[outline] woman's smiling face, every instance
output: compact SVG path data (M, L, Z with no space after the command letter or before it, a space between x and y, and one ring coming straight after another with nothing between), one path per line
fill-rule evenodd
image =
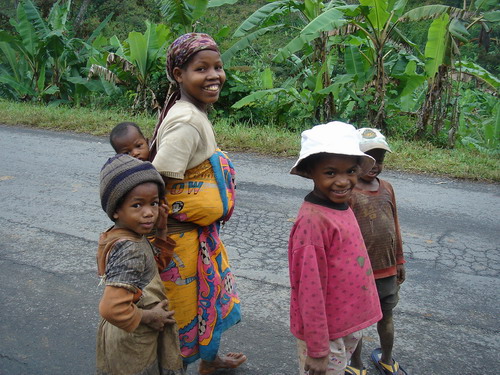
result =
M174 77L180 87L181 95L181 99L188 101L205 111L208 105L214 103L218 100L221 90L226 78L220 54L218 52L210 50L202 50L192 56L183 68L176 67L173 71Z

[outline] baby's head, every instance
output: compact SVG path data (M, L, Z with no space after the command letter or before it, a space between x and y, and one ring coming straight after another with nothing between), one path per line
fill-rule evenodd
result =
M367 173L372 168L374 161L372 157L367 155L359 149L360 135L352 125L341 122L336 121L325 124L318 125L302 133L301 148L299 158L290 172L314 180L314 194L323 199L342 204L347 202L356 183L359 175Z
M122 122L115 126L110 133L110 141L111 145L117 154L128 154L143 161L149 160L149 147L147 139L144 136L137 124L132 122Z
M371 156L375 159L375 163L372 169L359 177L366 182L372 182L382 171L386 152L392 152L387 142L385 137L378 129L372 128L360 128L358 131L361 136L360 147L361 151Z
M151 232L158 217L160 200L164 197L165 184L161 176L150 162L144 162L125 154L118 154L107 161L102 168L100 174L100 190L101 206L111 220L115 222L115 227L129 229L139 234L146 234Z

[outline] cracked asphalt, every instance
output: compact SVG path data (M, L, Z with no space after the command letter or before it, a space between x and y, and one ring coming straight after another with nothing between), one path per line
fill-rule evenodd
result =
M95 365L95 334L98 321L97 305L102 291L96 276L95 253L98 234L111 225L98 202L98 175L100 168L112 151L105 138L0 125L0 271L2 310L0 322L0 375L91 374ZM390 181L396 192L407 263L407 280L402 288L400 302L395 310L396 336L394 356L411 375L475 375L494 372L500 363L499 292L500 253L499 244L500 185L458 181L453 179L384 171L382 177ZM241 375L297 375L295 342L288 329L288 296L287 245L289 231L303 198L311 188L310 181L287 174L294 158L273 158L244 153L230 153L237 171L237 204L234 215L222 230L242 299L243 321L223 335L222 351L244 351L250 360L239 369L219 373ZM369 361L369 354L377 345L376 330L372 326L366 331L363 359L370 375L377 373ZM196 374L196 366L189 366L189 375Z

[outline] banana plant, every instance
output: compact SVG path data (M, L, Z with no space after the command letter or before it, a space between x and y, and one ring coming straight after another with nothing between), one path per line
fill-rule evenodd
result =
M72 0L62 3L58 0L52 7L46 20L42 18L35 4L30 0L22 0L18 5L15 18L9 20L16 32L12 35L4 31L0 31L0 47L4 53L0 58L1 82L4 87L4 91L9 92L12 98L25 100L36 99L42 101L63 101L68 102L74 100L77 93L82 91L84 87L71 81L76 77L81 77L81 70L85 67L87 59L94 49L91 44L96 38L109 20L109 15L86 41L71 37L71 28L68 21Z
M238 40L222 55L226 64L240 50L248 47L259 37L267 33L286 30L296 35L286 45L279 49L273 60L276 64L287 64L289 69L293 70L296 66L301 66L302 70L296 72L295 89L307 93L313 101L313 109L309 116L317 121L325 121L335 115L335 101L330 91L322 91L331 84L331 68L329 61L332 49L329 39L328 31L342 26L347 23L342 12L334 8L333 2L325 3L319 0L296 1L292 0L280 0L270 2L254 12L234 31L233 38ZM282 21L291 15L295 15L294 20L300 22L298 35L296 25L292 25ZM346 11L354 7L346 6Z
M452 147L455 143L455 139L459 124L458 91L453 88L453 78L462 78L463 74L456 74L457 64L460 60L460 46L470 41L469 29L478 23L482 29L481 34L488 34L490 30L489 23L498 22L498 11L487 11L490 1L486 0L479 0L471 3L469 7L459 8L442 5L431 5L419 7L411 10L402 15L398 21L403 22L419 21L429 19L433 20L428 31L428 38L426 43L424 56L425 60L425 72L427 84L427 90L423 104L420 109L417 124L417 137L421 138L425 135L428 126L431 122L433 134L437 135L443 127L444 121L447 117L451 117L449 133L449 146ZM477 67L470 72L478 72ZM467 66L461 65L463 69L467 70ZM490 75L483 72L482 77ZM489 79L488 83L492 83L494 79ZM490 38L482 38L487 41ZM481 79L480 74L476 77Z
M345 82L346 78L350 77L354 85L360 85L375 92L371 100L373 104L369 113L372 124L383 129L385 125L385 92L388 79L385 72L385 59L394 51L398 51L403 48L417 48L397 28L398 18L403 13L407 0L394 1L382 0L361 0L359 4L350 4L340 1L327 1L311 0L301 1L279 0L265 5L256 11L241 24L234 34L233 38L240 38L235 46L247 47L253 40L257 32L266 30L273 31L273 23L280 22L284 15L297 14L294 18L302 21L301 27L297 30L296 25L289 29L293 37L286 45L279 49L273 61L278 64L290 64L290 60L300 58L303 66L312 66L313 74L321 78L316 83L317 95L324 95L318 104L320 108L316 112L318 119L327 119L336 114L335 103L341 104L343 98L333 96ZM344 59L347 75L336 76L328 59L334 49L341 46L344 50ZM230 47L230 54L222 55L228 60L237 52L237 48ZM359 97L351 90L350 98L358 103ZM337 78L344 83L336 84ZM279 24L280 29L288 25Z
M182 34L196 31L197 22L206 14L208 8L219 7L225 5L230 5L235 3L239 0L156 0L158 7L163 18L163 22L173 30L175 34Z
M137 32L130 32L127 39L122 42L115 36L110 39L110 44L115 48L115 52L112 52L107 55L105 64L97 59L92 59L93 63L90 68L89 73L89 78L98 77L118 85L124 85L129 88L135 87L135 97L133 105L134 109L140 109L145 111L149 108L157 110L160 106L153 91L150 86L152 74L163 68L164 57L166 48L171 40L172 35L168 27L163 24L152 24L146 20L146 30L144 34Z

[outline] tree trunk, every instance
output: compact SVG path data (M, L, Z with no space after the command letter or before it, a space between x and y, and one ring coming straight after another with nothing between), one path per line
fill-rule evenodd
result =
M444 82L447 75L448 67L445 65L441 65L438 70L438 71L429 84L424 102L419 112L419 118L417 122L417 130L415 136L416 139L422 139L425 133L430 120L432 119L441 123L443 122L443 115L438 115L436 108L436 104L443 98L441 98L444 86ZM441 124L435 123L433 126L433 131L436 136ZM444 103L441 103L446 109L448 102ZM437 120L436 117L440 117Z
M371 122L372 126L381 130L384 132L386 130L385 113L385 100L386 84L384 65L384 58L382 50L378 50L376 62L376 75L374 81L374 86L375 90L374 97L372 104L375 108L370 108L368 112L369 121Z
M78 13L73 23L75 32L75 34L78 34L80 30L84 18L86 14L87 9L90 2L90 0L83 0Z

